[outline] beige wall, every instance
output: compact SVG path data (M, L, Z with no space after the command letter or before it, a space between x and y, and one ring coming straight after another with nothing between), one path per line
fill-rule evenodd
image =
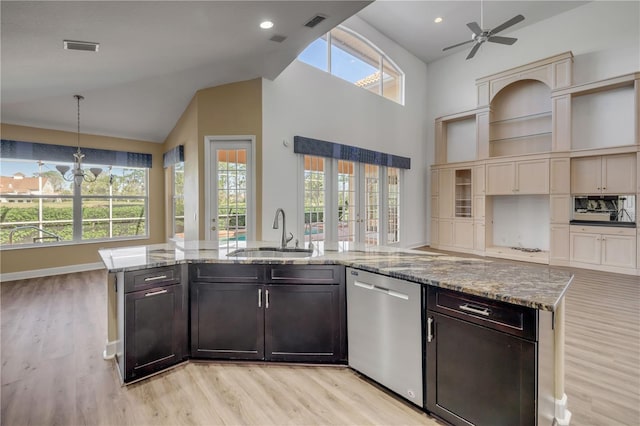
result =
M185 240L199 240L199 222L194 220L194 214L198 212L199 200L200 175L198 167L199 163L199 141L197 127L198 108L197 95L195 95L164 142L163 151L166 152L179 145L184 145L185 169L185 185L184 189L185 215ZM172 234L172 202L171 198L172 168L165 169L165 203L166 221L165 228L167 237Z
M2 274L41 269L100 262L97 250L101 248L132 245L151 244L165 241L165 218L163 202L163 197L157 195L164 193L164 181L162 163L163 145L142 141L83 134L81 138L81 146L104 149L147 153L152 154L153 158L152 168L149 175L149 232L150 238L138 240L91 243L66 246L6 250L0 251L0 269ZM23 141L75 146L76 140L76 133L4 124L1 124L1 130L2 138Z
M204 137L209 136L236 135L254 135L256 139L256 156L255 163L256 189L256 238L260 241L262 234L261 227L262 189L262 79L256 79L223 85L198 91L196 95L197 99L198 152L199 196L199 207L198 211L199 223L199 239L205 239L205 229L204 219L205 215L204 172L205 165L204 152Z

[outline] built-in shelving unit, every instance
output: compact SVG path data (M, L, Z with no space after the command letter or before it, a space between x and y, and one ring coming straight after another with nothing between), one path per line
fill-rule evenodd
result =
M640 71L579 85L572 85L573 54L566 52L476 80L477 108L437 118L435 124L435 162L431 175L440 179L439 191L432 193L431 233L434 247L495 257L556 265L586 267L614 272L640 274L640 227L631 235L607 240L608 244L592 245L604 253L599 261L583 261L570 238L576 231L570 228L571 195L634 194L640 200ZM627 255L623 262L609 260L619 245ZM608 235L618 231L604 229L599 233Z
M502 89L494 98L491 104L491 108L489 128L489 157L496 157L547 152L552 150L552 118L550 89L545 84L535 80L526 80L516 82Z

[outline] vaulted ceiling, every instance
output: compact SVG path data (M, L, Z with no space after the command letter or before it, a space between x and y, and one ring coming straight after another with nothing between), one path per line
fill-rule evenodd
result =
M259 77L274 79L313 40L356 13L374 27L424 61L429 62L444 56L441 48L467 39L471 34L465 24L472 21L480 22L480 1L355 1L8 1L1 2L1 122L6 123L72 131L76 130L76 102L72 95L77 93L85 96L81 109L82 132L159 142L163 141L198 89ZM585 3L572 1L484 1L483 5L484 27L492 27L521 12L527 18L514 29L542 20ZM63 50L65 39L100 42L98 53ZM304 27L306 21L319 14L328 18L314 28ZM269 30L261 30L257 25L267 18L276 24ZM274 34L286 37L283 42L271 41ZM441 25L432 22L436 16L444 17Z

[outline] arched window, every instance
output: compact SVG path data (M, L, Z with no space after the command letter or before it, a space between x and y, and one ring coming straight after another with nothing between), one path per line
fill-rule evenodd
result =
M356 85L400 104L404 103L404 73L383 52L370 42L356 33L342 26L335 28L310 44L298 57L299 60L350 82Z

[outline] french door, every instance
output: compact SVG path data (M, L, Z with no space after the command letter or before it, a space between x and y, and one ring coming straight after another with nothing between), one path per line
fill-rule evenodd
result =
M338 205L338 241L359 242L376 245L380 244L380 167L376 165L360 163L338 159L337 185Z
M207 184L205 188L208 208L205 217L207 228L207 239L218 243L218 247L230 249L246 246L246 240L255 240L255 217L253 172L254 168L253 157L254 137L207 137L205 141L205 148L208 152L207 156L208 160L206 167Z

